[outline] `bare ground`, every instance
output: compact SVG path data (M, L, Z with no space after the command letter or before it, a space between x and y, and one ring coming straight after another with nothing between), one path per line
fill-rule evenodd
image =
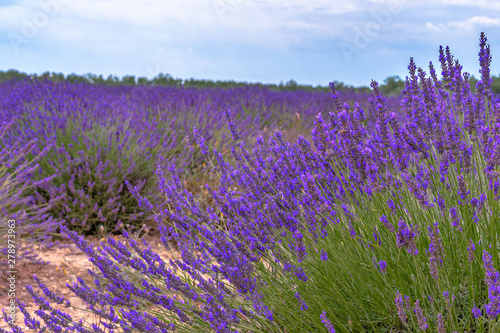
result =
M21 260L16 262L17 277L16 278L16 296L21 302L25 303L29 313L33 314L38 308L34 303L31 296L25 288L26 285L31 285L35 291L42 295L33 279L34 274L52 291L57 295L61 295L71 302L72 307L54 306L70 315L75 322L83 320L89 323L98 323L97 318L94 314L77 308L86 309L86 305L67 288L66 284L69 283L77 282L76 278L79 277L90 283L91 277L87 272L88 269L94 267L92 263L88 261L87 256L75 246L71 240L64 239L61 243L70 246L66 247L57 246L50 249L42 250L38 249L40 258L44 261L49 261L49 265L40 265ZM4 267L0 267L0 309L8 310L9 299L8 295L9 283L6 279L7 275L6 271ZM143 237L160 256L164 260L172 259L172 254L160 243L159 238L147 235ZM20 310L16 308L16 324L27 332L31 332L24 323L24 317ZM86 237L86 240L97 245L100 240L95 237ZM0 322L0 328L7 329L10 327L1 317ZM124 237L118 236L117 239L123 241Z

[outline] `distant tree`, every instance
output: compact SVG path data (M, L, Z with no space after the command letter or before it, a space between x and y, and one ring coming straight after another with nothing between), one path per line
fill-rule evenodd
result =
M496 94L500 94L500 75L498 76L492 76L493 81L492 84L492 91Z
M404 81L398 76L390 76L385 79L380 87L381 91L386 95L400 95L405 86L405 81Z
M122 78L121 83L125 85L136 85L136 80L135 76L127 75Z
M137 80L137 84L140 85L149 85L150 83L150 82L147 77L138 77Z
M285 87L289 90L297 90L298 85L297 82L291 79L291 80L288 81L285 85Z
M28 75L25 73L20 72L14 69L11 69L5 72L1 71L0 72L0 82L3 82L13 80L17 80L22 79L27 77Z

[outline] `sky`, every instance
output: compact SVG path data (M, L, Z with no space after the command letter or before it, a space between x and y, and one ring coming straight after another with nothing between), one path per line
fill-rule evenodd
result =
M356 86L369 85L372 79L382 82L386 77L396 75L405 78L410 57L414 58L417 65L427 71L430 60L438 67L439 45L449 46L466 71L478 77L479 33L484 30L491 46L492 57L491 74L500 75L500 1L476 0L291 0L1 0L0 5L0 70L14 69L28 73L54 72L83 74L88 73L119 76L132 75L152 78L159 73L167 73L176 78L186 78L272 83L286 82L291 79L299 83L325 86L332 81L339 81Z

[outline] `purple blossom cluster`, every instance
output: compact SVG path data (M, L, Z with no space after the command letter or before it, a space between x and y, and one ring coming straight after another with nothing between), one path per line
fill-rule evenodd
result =
M428 328L428 324L426 323L427 319L424 317L422 308L421 308L419 299L415 303L415 308L414 310L417 320L420 330L424 331Z
M325 328L327 328L328 332L329 333L335 333L335 331L334 327L331 323L326 316L326 314L323 310L321 315L320 315L322 323L324 324Z
M485 272L485 283L488 289L488 302L485 306L485 311L489 318L496 318L500 312L500 280L498 271L494 269L492 261L492 257L487 251L483 251L483 260Z
M418 250L416 246L415 241L416 234L412 225L408 226L403 219L400 219L399 224L399 229L397 233L397 248L407 248L408 253L414 256L418 255Z
M396 306L399 319L403 322L406 322L407 318L406 312L404 304L402 295L397 290L396 295L395 304Z

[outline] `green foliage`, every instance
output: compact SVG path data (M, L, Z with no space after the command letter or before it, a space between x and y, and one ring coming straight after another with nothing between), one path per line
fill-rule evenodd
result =
M393 96L397 96L401 94L401 92L405 87L405 81L404 81L398 76L390 76L384 80L384 84L380 86L380 90L385 94L383 95Z

